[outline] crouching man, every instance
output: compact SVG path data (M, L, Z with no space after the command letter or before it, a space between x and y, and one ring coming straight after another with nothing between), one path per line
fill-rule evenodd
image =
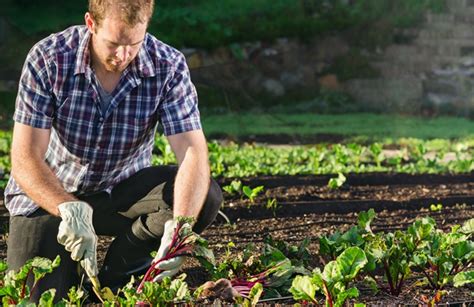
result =
M11 177L5 190L5 203L11 215L7 257L9 268L17 270L29 259L38 256L54 259L57 254L61 256L61 266L44 278L35 292L34 301L48 288L57 288L56 298L65 297L70 287L79 284L77 261L90 277L98 276L102 286L116 287L124 285L132 275L142 275L153 261L149 253L159 248L161 242L169 242L168 235L176 224L171 221L178 216L195 217L194 232L202 232L214 219L222 202L221 189L210 177L207 144L201 128L196 93L183 55L146 32L153 10L154 0L89 0L89 9L85 16L85 26L74 26L45 38L32 48L23 67L16 104L12 152L12 168ZM155 132L160 122L178 162L178 166L151 166ZM97 235L115 236L100 272L97 266ZM179 269L183 261L175 261L165 274L173 276Z

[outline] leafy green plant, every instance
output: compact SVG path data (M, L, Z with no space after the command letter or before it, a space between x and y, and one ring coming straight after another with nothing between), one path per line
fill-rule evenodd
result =
M236 255L230 251L231 245L229 246L224 257L221 262L210 268L208 267L212 280L218 280L225 279L229 280L232 287L240 296L247 297L253 287L257 284L263 285L263 296L267 298L270 297L279 297L286 293L291 283L291 277L298 273L303 274L308 272L304 267L288 259L282 251L268 244L264 245L263 249L258 249L254 244L249 244L244 248L243 252Z
M455 287L460 287L465 285L474 283L474 270L469 270L471 271L460 272L455 275L453 279L453 283Z
M232 180L230 184L223 187L223 190L229 194L232 195L237 195L241 193L242 187L242 182L239 180Z
M315 295L317 291L321 292L325 297L326 306L335 307L342 307L348 298L355 298L359 296L359 292L357 288L353 287L349 288L350 283L354 281L359 272L367 264L367 259L363 250L357 247L350 247L340 254L337 259L328 263L324 268L323 273L318 267L313 271L312 276L308 276L298 277L293 280L292 286L289 291L293 294L294 299L318 303Z
M358 218L358 225L352 227L347 231L343 233L337 231L327 236L321 236L319 240L320 247L319 252L321 256L333 261L345 250L350 247L359 247L364 249L366 242L365 236L372 235L372 231L370 225L375 217L375 211L371 209L368 211L359 213Z
M331 178L328 183L328 187L333 190L338 189L346 182L346 178L343 173L338 173L338 177L334 178Z
M309 250L310 239L308 238L305 239L297 245L292 245L282 240L274 239L272 236L268 235L264 237L264 242L265 244L264 248L271 247L275 248L283 253L291 262L293 266L298 267L302 267L309 268L312 258L311 254Z
M107 298L103 305L108 306L165 306L169 304L177 303L190 302L192 298L191 293L186 282L184 281L186 274L182 274L171 281L170 277L166 277L160 282L146 282L143 284L142 291L138 292L135 286L135 280L132 278L130 282L124 287L118 291L117 295L111 298Z
M271 198L273 199L267 199L267 204L266 202L265 208L272 211L274 216L276 216L276 211L277 213L278 208L280 208L280 204L278 202L276 198Z
M156 276L157 276L164 271L155 267L160 262L177 257L186 256L192 256L197 258L204 262L209 262L211 265L214 261L214 256L211 250L207 249L207 241L202 238L192 231L190 224L193 218L179 217L177 225L170 245L169 250L165 256L155 262L153 262L149 269L145 274L136 291L140 293L147 282L153 282ZM147 286L151 288L155 286Z
M252 188L248 186L243 186L242 191L245 196L249 199L251 203L254 203L254 200L256 196L257 196L263 191L264 187L265 186L258 186L254 188Z
M377 143L374 143L370 145L369 149L372 155L377 167L380 168L382 163L384 160L383 148L381 144Z
M62 303L66 304L66 306L82 306L87 297L83 289L82 288L73 286L69 290L67 295L68 299L62 299Z
M60 262L60 257L58 256L52 261L46 258L36 257L28 261L20 268L18 272L12 271L14 270L9 271L4 275L2 288L0 288L0 296L4 305L22 305L28 303L32 294L36 289L38 283L46 274L51 273L53 269L59 266ZM40 300L46 303L51 302L54 297L55 290L51 290L46 292L42 293ZM31 275L33 278L33 283L31 289L30 289L26 282ZM3 273L7 268L4 262L1 267Z
M429 243L424 245L414 253L412 265L423 273L430 287L436 290L440 290L444 288L446 284L451 283L456 275L464 271L468 270L471 265L474 261L474 242L470 240L468 235L459 232L460 226L452 227L451 233L444 233L439 230L433 230L426 239ZM433 220L430 221L434 224Z

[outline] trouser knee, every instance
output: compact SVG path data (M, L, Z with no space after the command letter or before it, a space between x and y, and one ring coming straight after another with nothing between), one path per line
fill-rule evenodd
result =
M223 202L223 197L221 189L218 184L214 179L211 179L209 190L206 199L197 219L193 229L196 233L200 233L206 229L215 219L221 206Z

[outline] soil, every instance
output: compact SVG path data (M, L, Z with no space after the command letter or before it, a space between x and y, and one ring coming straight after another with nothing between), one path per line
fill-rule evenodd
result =
M317 256L319 236L333 233L337 230L344 231L357 223L357 213L374 207L378 215L372 224L373 231L391 231L399 229L405 229L416 220L429 215L435 219L439 228L446 230L455 225L474 217L474 173L460 175L354 174L349 175L343 187L337 190L331 190L326 186L330 176L295 176L246 178L241 181L252 188L262 184L265 188L263 193L255 198L253 203L238 196L232 196L225 193L223 212L231 220L228 224L221 215L202 235L209 242L218 260L223 255L228 242L233 241L236 246L233 252L240 253L248 243L252 242L259 246L266 235L296 244L308 237L311 241L309 248L314 260L313 266L321 266L321 259ZM366 302L368 306L423 305L422 296L431 297L435 293L428 288L414 287L415 279L408 281L403 293L397 298L383 293L375 294L361 285L359 302ZM458 303L465 302L465 306L471 305L473 288L465 287L460 289L446 288L447 292L442 298L440 305ZM193 260L187 260L184 269L189 287L197 287L208 279L206 272ZM103 260L107 247L113 238L100 236L99 248L99 262ZM0 258L6 258L6 246L4 236L0 242ZM276 199L278 204L276 209L266 208L267 199ZM290 299L276 301L270 301L265 304L290 304L295 303ZM440 203L444 206L440 211L430 211L430 205ZM221 186L228 184L230 180L220 179Z

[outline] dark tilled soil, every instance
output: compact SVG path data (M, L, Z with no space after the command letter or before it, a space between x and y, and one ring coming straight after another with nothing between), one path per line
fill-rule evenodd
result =
M317 256L318 248L318 237L338 231L344 231L357 223L357 213L372 207L377 211L377 216L372 225L373 231L391 231L399 229L405 229L416 220L429 215L435 219L439 228L446 230L455 225L474 217L474 175L470 174L454 176L450 175L434 175L366 174L364 175L350 175L345 185L340 190L330 190L327 186L328 176L265 177L244 179L243 184L253 187L260 185L265 185L265 192L256 198L252 204L249 200L225 194L224 213L231 219L229 224L221 216L202 234L209 242L218 260L222 257L228 242L233 241L236 246L233 251L239 254L250 241L261 246L264 236L268 235L296 244L307 238L311 238L310 251L314 256L313 266L322 266L321 259ZM435 294L430 289L413 286L415 280L408 282L402 295L394 297L384 293L375 294L361 286L361 296L357 301L366 302L371 306L423 305L422 295L429 297ZM197 287L208 279L206 272L193 260L187 260L184 270L190 287ZM448 288L446 293L442 298L441 304L472 301L472 288L453 289ZM103 260L108 245L113 238L101 237L98 249L99 261ZM266 208L267 199L277 199L278 208L274 210ZM442 210L437 212L430 211L429 206L432 202L444 204ZM4 237L0 241L0 257L6 258L6 247ZM269 303L291 304L291 300L268 302ZM222 180L221 184L226 185L230 180Z

